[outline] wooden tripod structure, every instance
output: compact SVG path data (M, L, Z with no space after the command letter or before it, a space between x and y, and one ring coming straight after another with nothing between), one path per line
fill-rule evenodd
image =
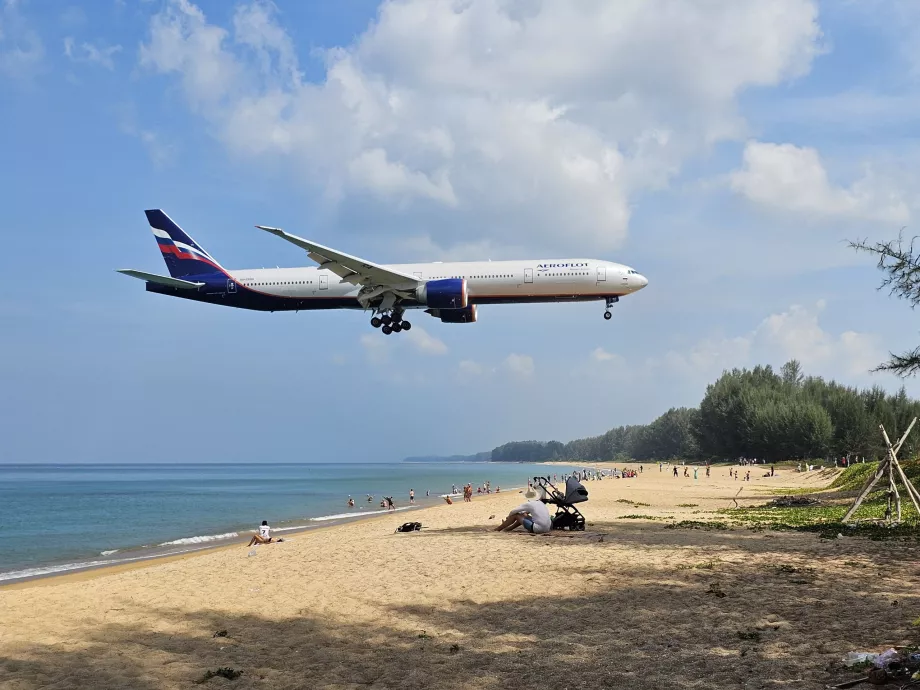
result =
M846 523L856 511L878 481L887 474L889 488L887 494L888 503L885 515L886 522L892 523L893 506L897 514L897 522L901 522L901 502L896 483L895 472L899 476L919 516L920 516L920 494L907 477L903 471L898 460L897 455L917 421L916 416L897 443L892 444L883 425L879 425L882 434L887 448L886 457L879 465L877 470L867 481L854 503L843 518L841 522Z

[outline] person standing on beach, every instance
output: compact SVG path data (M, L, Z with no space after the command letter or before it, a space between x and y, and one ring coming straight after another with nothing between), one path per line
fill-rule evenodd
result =
M414 500L415 498L414 493L414 489L410 488L409 495L409 500L410 504L414 504Z
M676 466L673 469L673 476L677 477L678 475L678 470Z

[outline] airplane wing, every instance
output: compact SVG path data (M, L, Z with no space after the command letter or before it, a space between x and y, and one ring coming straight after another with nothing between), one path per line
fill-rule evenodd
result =
M115 269L120 273L146 281L170 287L185 289L196 289L206 284L202 282L194 282L130 269Z
M288 233L279 228L257 225L257 228L273 234L306 250L309 257L324 268L338 275L342 280L356 285L397 288L403 290L412 289L422 282L418 277L391 269L335 250Z

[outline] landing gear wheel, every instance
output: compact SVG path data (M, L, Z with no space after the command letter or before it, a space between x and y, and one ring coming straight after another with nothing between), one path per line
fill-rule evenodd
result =
M609 311L605 311L604 314L604 319L606 320L610 320L612 317L612 313Z
M383 325L381 329L381 331L386 335L390 335L393 331L393 329L388 325Z
M383 323L381 319L375 316L371 320L370 324L371 322L372 327L376 328L380 328L380 327Z
M401 331L402 329L400 322L394 322L391 327L392 331L397 333Z
M404 331L409 331L411 328L411 323L407 321L402 321L401 325L401 329Z
M391 317L389 315L385 315L381 317L381 322L386 325L391 325L392 321Z

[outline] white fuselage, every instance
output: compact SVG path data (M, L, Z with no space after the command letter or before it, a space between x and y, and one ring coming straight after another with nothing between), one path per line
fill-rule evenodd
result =
M646 286L648 281L636 271L622 264L590 259L561 259L470 262L444 262L409 264L394 264L384 266L400 272L413 275L424 281L452 278L466 279L470 303L477 304L602 299L629 294ZM360 287L341 280L339 276L328 270L312 267L253 269L227 271L239 284L254 292L279 297L311 299L357 299Z

